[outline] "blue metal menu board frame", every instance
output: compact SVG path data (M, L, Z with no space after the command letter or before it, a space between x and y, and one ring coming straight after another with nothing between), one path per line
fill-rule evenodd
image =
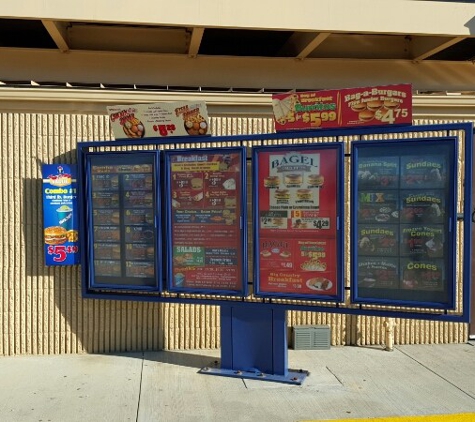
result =
M246 272L242 272L242 283L249 285L249 291L226 296L218 288L214 294L179 289L170 293L157 273L157 289L141 286L108 283L98 284L92 271L91 248L93 238L90 197L87 193L92 177L87 164L89 155L102 153L105 161L113 164L115 155L126 151L133 156L161 151L159 156L163 164L165 153L192 146L190 138L103 141L78 143L78 194L83 297L103 299L231 306L236 311L231 314L239 320L249 312L265 307L273 311L288 310L399 318L420 319L465 323L470 319L472 198L473 123L467 122L446 124L377 128L355 128L212 137L212 141L199 144L218 151L232 144L239 148L245 146L248 152L246 159L249 172L256 164L250 151L266 147L275 148L279 146L296 150L300 147L326 146L330 143L343 143L344 159L342 182L350 194L351 208L344 211L344 220L339 224L350 229L349 243L342 239L344 256L340 256L345 275L355 274L344 282L342 301L322 295L292 296L264 291L256 292L256 278ZM430 253L441 254L437 239L432 240L432 235L441 234L438 226L427 230L410 230L419 228L417 221L400 222L389 215L394 209L414 188L406 186L392 190L387 186L384 206L364 204L366 217L358 219L358 190L371 192L371 187L357 182L358 168L354 164L375 148L374 155L385 156L387 151L398 158L399 162L420 155L432 157L445 142L457 145L453 152L443 152L447 157L449 183L444 198L446 206L444 223L433 223L443 225L444 272L446 283L436 296L429 292L430 282L426 283L424 288L414 289L407 294L400 289L386 289L389 300L381 296L385 288L370 288L375 257L384 257L389 263L397 258L400 273L400 263L414 254L418 263L426 253L421 246L436 249ZM385 223L397 225L397 250L385 247L381 233L371 232L369 241L376 242L375 251L358 253L358 229L367 230L367 225L380 227ZM167 244L168 239L161 230L160 246L165 245L157 254L158 263L164 270L167 262L172 262L171 249ZM167 204L163 202L163 211L157 193L156 225L166 223L164 217ZM162 202L165 198L164 186L166 181L162 174L156 181ZM411 171L409 180L424 180L422 171ZM359 258L368 271L360 274L360 285L357 276ZM418 154L416 146L421 143L429 148ZM455 232L463 236L463 244L455 238ZM253 230L257 229L257 222L253 220ZM455 171L457 178L450 180ZM248 256L243 251L244 261ZM455 260L455 249L459 251ZM391 270L387 267L378 270Z
M86 181L88 242L83 257L83 268L89 271L89 284L91 289L98 288L127 289L157 291L161 291L161 225L158 217L160 208L160 197L158 189L160 161L159 152L135 152L86 153L85 160L87 177Z
M351 235L352 257L352 302L451 309L455 309L455 288L456 272L455 263L457 215L456 211L457 195L456 167L458 150L456 137L445 137L414 140L398 140L371 142L359 141L352 143L352 226Z
M343 214L343 145L339 142L338 143L312 144L254 147L253 152L253 186L254 250L254 278L256 286L256 294L260 296L303 298L333 301L343 301L342 261L343 229L341 222Z
M210 148L165 151L164 157L166 220L166 236L169 253L167 257L167 289L171 292L188 292L242 296L247 294L247 246L247 222L245 212L247 208L246 181L246 151L244 147L233 148L209 149Z

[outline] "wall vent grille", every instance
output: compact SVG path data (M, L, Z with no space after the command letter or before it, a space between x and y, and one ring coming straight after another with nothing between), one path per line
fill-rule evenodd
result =
M326 350L330 349L330 327L327 325L302 325L302 326L293 326L293 348L296 350Z

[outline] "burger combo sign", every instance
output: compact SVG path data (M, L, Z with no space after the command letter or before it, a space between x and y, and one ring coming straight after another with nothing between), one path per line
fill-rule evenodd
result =
M79 263L78 230L77 205L76 166L65 164L54 164L50 165L43 165L43 200L44 234L45 260L46 265L73 265Z

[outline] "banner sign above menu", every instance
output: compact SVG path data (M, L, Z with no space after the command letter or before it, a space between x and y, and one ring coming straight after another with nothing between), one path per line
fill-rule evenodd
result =
M136 139L158 137L189 136L200 136L209 135L209 124L206 104L203 102L176 102L174 103L161 103L126 105L119 105L107 107L113 132L116 139Z
M344 127L367 126L408 125L412 124L412 86L408 84L393 85L304 92L297 92L272 95L272 101L276 131L308 129L323 129Z
M246 287L244 283L246 268L244 261L246 255L244 213L246 209L245 194L245 153L243 148L221 148L166 152L167 197L168 241L169 248L168 285L170 291L195 292L226 294L244 294Z
M325 297L328 301L337 298L341 295L339 248L341 244L341 231L338 226L338 217L341 213L339 202L341 195L341 178L339 174L342 160L342 145L327 144L325 147L310 145L253 148L255 168L254 176L255 224L254 260L258 294L293 297Z
M60 164L47 164L42 166L43 180L43 199L44 233L45 264L50 266L57 265L72 265L79 264L79 249L78 228L79 224L77 214L77 190L76 169L76 165Z

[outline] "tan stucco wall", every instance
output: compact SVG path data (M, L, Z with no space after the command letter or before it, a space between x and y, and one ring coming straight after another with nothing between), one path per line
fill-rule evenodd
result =
M1 113L0 118L1 149L0 168L0 256L2 261L0 275L0 355L80 353L199 348L216 348L220 346L219 307L203 305L179 305L121 301L81 299L80 267L44 267L42 218L41 163L75 163L75 149L77 141L108 140L112 138L107 117L103 115L63 114ZM379 318L294 311L288 311L288 326L304 324L327 324L331 326L331 345L357 345L384 344L384 320ZM409 320L397 320L395 341L400 344L465 342L468 336L467 325ZM213 135L230 135L273 132L273 124L269 118L212 117L211 126Z

